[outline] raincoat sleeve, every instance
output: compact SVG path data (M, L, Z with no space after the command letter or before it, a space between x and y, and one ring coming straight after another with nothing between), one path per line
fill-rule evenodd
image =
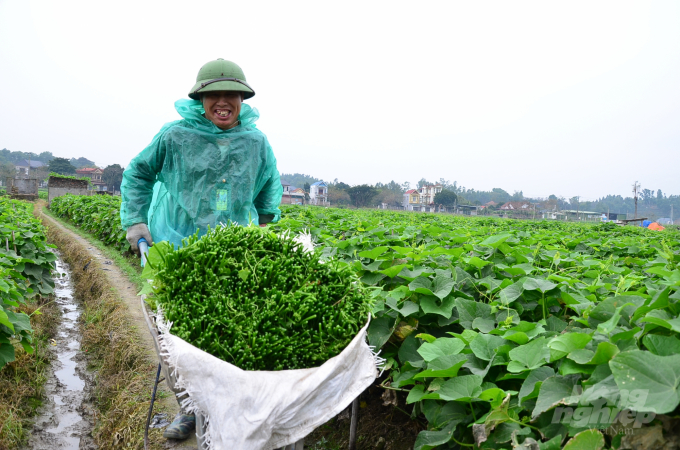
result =
M283 189L280 179L280 175L276 165L276 159L268 142L266 142L268 159L264 177L266 181L262 189L257 193L253 203L257 211L261 218L260 223L277 222L280 218L281 212L279 208L282 199Z
M164 138L167 131L174 123L170 123L163 127L146 148L132 160L124 172L121 187L121 195L122 199L120 212L122 228L126 229L136 223L148 223L148 213L153 194L153 188L163 164L165 156L165 143Z

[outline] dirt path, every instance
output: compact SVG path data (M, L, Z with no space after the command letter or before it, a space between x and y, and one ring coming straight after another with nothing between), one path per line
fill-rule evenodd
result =
M51 227L57 228L76 242L80 243L94 259L98 260L109 282L114 288L127 307L129 317L135 331L147 354L150 361L158 361L154 347L154 343L147 326L141 309L140 300L136 293L136 288L119 268L100 251L84 238L71 231L52 218L43 214L42 218ZM163 382L158 387L156 404L168 411L169 421L180 410L173 394ZM168 441L165 447L171 449L197 449L196 436L192 436L184 441ZM149 386L152 386L153 380L149 380Z

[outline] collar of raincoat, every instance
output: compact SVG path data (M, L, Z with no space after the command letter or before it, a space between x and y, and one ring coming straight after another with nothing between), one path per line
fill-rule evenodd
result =
M255 128L255 123L259 118L259 112L247 104L242 103L239 117L240 125L227 130L222 130L205 117L203 115L205 112L202 104L199 100L181 99L175 102L175 108L182 118L191 126L201 131L208 132L213 134L228 133L238 129L242 127Z

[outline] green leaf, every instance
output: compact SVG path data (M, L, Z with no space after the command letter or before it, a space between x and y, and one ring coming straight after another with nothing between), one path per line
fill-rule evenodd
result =
M12 322L10 322L8 315L1 308L0 311L0 325L3 325L10 329L13 333L14 331L14 326Z
M564 359L560 362L559 369L559 373L564 376L572 374L591 374L595 370L596 366L590 365L582 365L578 364L572 360L568 359Z
M365 274L361 277L361 281L365 284L372 286L375 285L385 277L386 276L381 273L377 272L369 272ZM240 271L239 274L240 276Z
M241 279L245 281L249 276L251 272L247 269L243 269L238 271L238 275Z
M568 358L579 364L606 364L615 356L620 352L617 346L609 342L599 342L596 352L584 349L575 350L569 353Z
M586 430L577 434L567 442L563 449L564 450L600 450L604 447L605 443L604 437L600 431L596 430Z
M372 320L367 331L368 340L370 345L375 347L376 351L382 347L389 339L392 333L392 325L393 319L386 315Z
M478 317L473 320L472 325L473 329L477 329L483 333L488 333L495 328L495 319L487 319Z
M475 339L470 342L470 348L477 358L487 361L491 360L495 354L495 350L502 345L507 343L503 338L496 336L485 334L479 334Z
M359 257L366 258L375 259L386 251L387 251L389 247L385 246L379 246L381 247L376 247L370 250L363 251L358 253Z
M503 233L503 234L491 236L479 243L479 245L488 246L488 247L497 248L508 239L513 236L508 233Z
M494 319L491 313L491 306L487 304L460 298L456 298L455 302L459 317L459 322L465 329L472 329L472 324L475 318L490 319Z
M396 265L386 268L388 269L380 270L379 272L385 275L390 278L393 278L399 274L407 265L406 264L402 264L400 265Z
M508 330L503 336L504 339L514 342L520 345L526 344L529 340L527 334L523 332L511 330Z
M400 313L400 316L407 317L420 311L420 307L416 304L410 301L405 301L400 305L397 304L398 301L393 297L389 297L385 303L385 304L392 309Z
M449 401L462 401L467 402L474 398L478 397L482 392L481 385L483 380L481 376L473 375L463 375L451 379L442 384L442 385L438 392L441 399Z
M633 350L620 353L609 362L614 378L619 389L630 392L637 391L643 393L645 399L631 395L626 399L622 399L620 408L629 408L639 412L650 411L659 414L665 414L674 410L680 402L680 397L678 393L678 386L680 382L680 355L662 356L655 355L650 352L638 350Z
M511 360L507 367L507 371L515 373L535 369L547 363L550 355L550 350L547 346L546 340L543 336L535 339L527 344L519 346L510 351L509 354Z
M20 342L20 343L26 352L26 353L31 354L35 353L34 352L34 348L31 345L26 339L22 339Z
M415 334L415 338L421 339L427 341L425 342L431 343L435 341L436 339L436 337L426 333L420 333L416 335Z
M458 354L448 355L441 356L431 361L428 365L426 370L415 375L413 379L432 378L442 377L445 378L455 377L460 369L467 361L466 355Z
M537 290L544 293L553 289L558 286L556 284L551 282L544 279L536 278L528 278L524 281L523 286L524 290Z
M424 367L424 361L422 357L418 352L418 348L420 345L417 339L414 338L413 335L409 335L402 343L399 349L398 354L399 360L403 363L408 362L414 367Z
M424 313L429 314L439 314L447 319L451 318L456 299L451 297L441 300L441 304L437 304L440 300L434 296L428 295L420 298L419 302L420 306Z
M540 442L538 443L539 447L539 450L560 450L561 448L561 443L563 438L561 434L559 434L546 442Z
M521 405L523 400L537 397L541 385L544 380L555 375L554 370L550 367L540 367L540 368L532 370L524 381L520 389L518 397L519 404Z
M451 439L456 426L461 421L452 421L441 430L439 431L422 431L418 434L414 446L414 450L430 450L435 448L438 446L448 443Z
M592 339L590 335L583 333L577 333L568 333L557 336L548 342L548 346L551 350L551 360L553 361L561 358L567 355L571 352L575 350L584 348Z
M579 375L571 375L565 376L555 375L544 380L540 388L538 398L531 416L535 418L542 413L559 404L572 404L578 402L578 397L574 388L578 385Z
M409 284L409 289L418 293L429 295L433 295L443 300L452 290L455 283L454 283L453 279L445 276L438 275L431 281L425 277L418 277Z
M445 355L454 355L460 353L466 346L464 342L457 338L439 338L432 343L425 343L417 350L424 360L428 362Z
M427 399L440 399L438 393L429 393L425 391L425 387L422 385L417 385L412 389L410 390L406 400L407 405L416 402Z
M4 343L0 343L0 369L8 363L15 361L15 350L12 344Z
M669 356L677 354L680 354L680 340L674 336L666 336L653 334L649 334L643 337L643 342L646 348L655 355L662 356Z
M476 256L473 256L468 262L468 263L474 266L478 269L480 269L487 265L492 264L490 261L483 260Z
M424 400L421 404L422 411L429 423L429 427L439 428L444 426L452 421L459 423L467 418L468 414L464 405L459 403L451 402L443 402L432 400Z
M618 325L619 321L621 317L621 312L625 307L630 306L636 306L630 302L622 305L617 308L611 318L605 322L598 324L597 328L598 332L604 335L609 335Z
M523 291L522 287L519 283L515 283L508 286L501 290L499 294L501 302L505 305L507 305L513 302L518 299L521 295Z

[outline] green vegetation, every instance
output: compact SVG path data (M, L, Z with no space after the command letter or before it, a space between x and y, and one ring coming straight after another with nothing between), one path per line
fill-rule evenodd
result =
M41 404L47 368L49 364L48 339L54 335L59 313L58 307L48 301L54 285L51 275L52 263L56 258L47 246L43 227L32 215L32 204L0 197L0 299L0 448L19 448L25 441L30 424L30 419Z
M661 233L643 228L544 221L518 221L400 212L328 209L282 206L283 220L268 228L276 232L309 230L319 245L317 252L322 259L350 266L366 285L376 287L369 339L387 360L383 387L403 393L414 417L427 422L429 427L418 436L416 450L461 443L468 447L477 442L481 448L507 448L511 441L537 440L541 448L578 447L583 440L616 448L621 436L604 435L595 428L643 426L658 414L677 415L680 398L676 393L680 384L680 267L680 233L670 227ZM628 423L612 423L620 410L632 411L618 417L631 418ZM606 414L596 414L593 405L605 403Z
M89 185L91 182L90 178L86 177L81 177L70 175L66 175L54 172L50 172L48 176L49 177L65 179L71 179L76 180L87 181Z
M20 310L23 305L27 304L29 299L38 295L50 295L53 291L54 285L51 272L56 256L49 250L41 223L32 216L32 204L0 197L0 245L0 273L0 370L9 362L15 361L15 345L21 345L26 352L33 353L30 319L28 315Z
M115 247L107 245L96 236L75 225L67 219L60 217L50 210L42 207L41 212L46 215L59 221L61 225L73 232L86 239L93 245L103 253L106 257L114 262L136 286L138 290L142 289L145 282L141 275L142 270L140 266L140 262L139 257L128 251L122 252Z
M104 195L88 196L69 195L54 198L49 208L59 217L66 218L79 227L95 236L101 241L123 253L128 252L130 247L126 239L126 232L121 228L120 215L120 197Z
M676 414L680 400L677 391L680 380L680 267L680 234L607 224L591 225L570 223L514 221L388 212L284 207L284 219L272 228L297 232L307 228L318 239L320 255L348 263L367 285L379 288L369 332L370 343L381 349L389 374L382 386L408 394L405 402L413 406L413 416L426 419L429 428L418 435L415 450L427 449L459 442L467 447L476 444L483 448L507 448L511 441L539 442L541 448L577 447L587 440L616 448L621 436L604 435L598 430L612 426L618 412L629 408L632 419L615 426L640 426L652 420L655 414ZM607 414L596 413L593 404L603 405Z
M143 273L144 278L153 278L154 303L160 307L166 320L173 323L173 334L212 354L245 370L277 370L315 367L340 353L365 324L368 318L370 304L367 294L352 271L345 264L323 263L313 251L306 251L302 245L291 238L281 237L262 228L231 225L213 229L200 239L197 235L186 238L184 246L176 250L165 242L157 243L150 250L148 263Z

